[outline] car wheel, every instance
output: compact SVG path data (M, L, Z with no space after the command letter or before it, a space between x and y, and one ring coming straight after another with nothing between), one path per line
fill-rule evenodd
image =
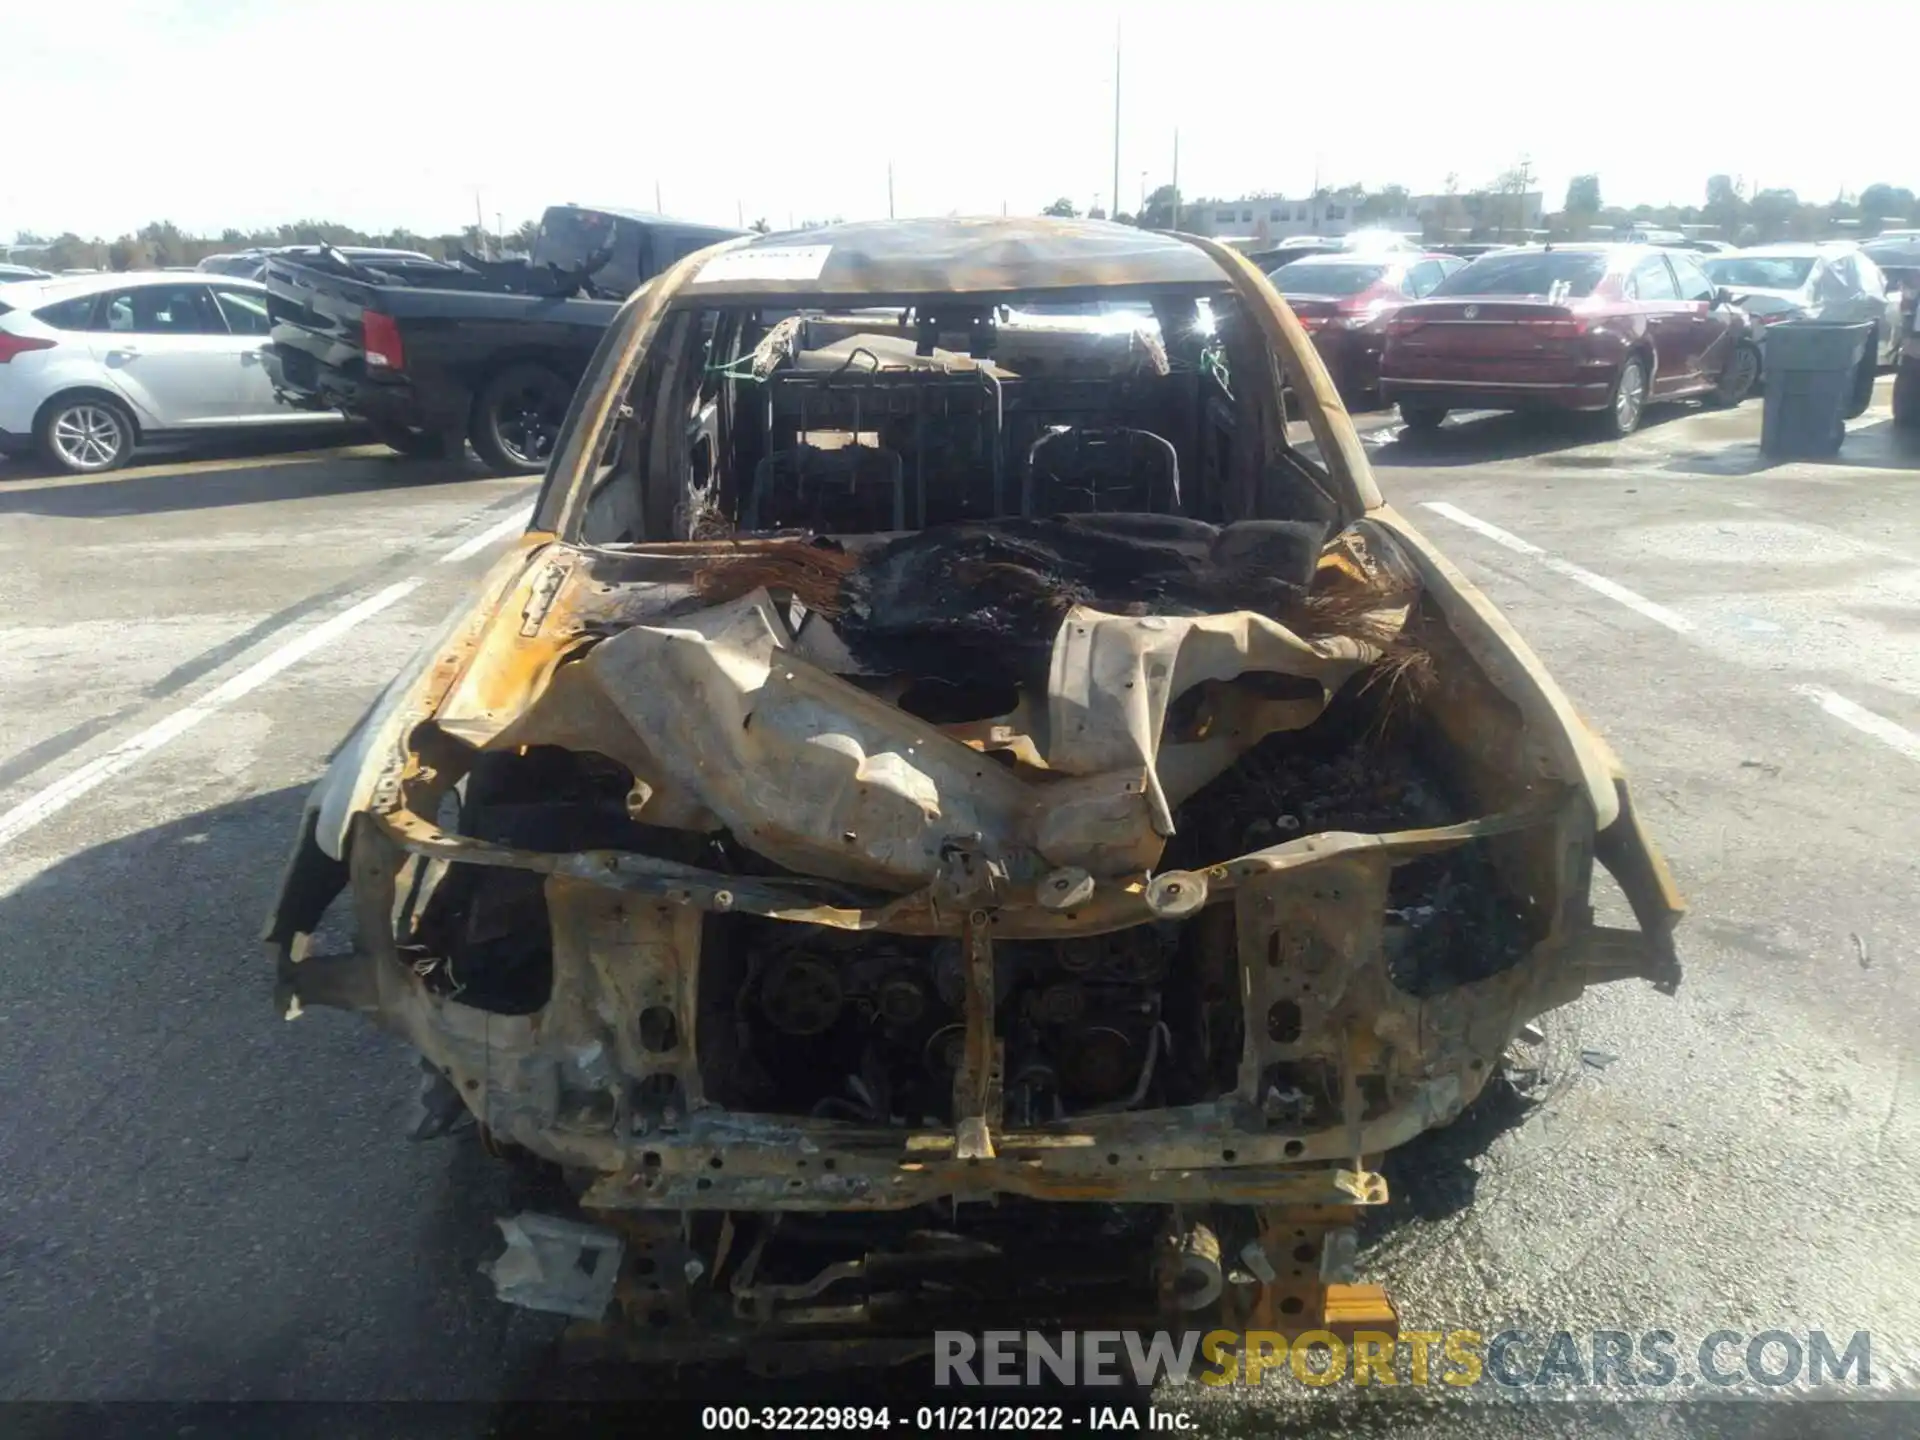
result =
M1892 397L1892 417L1894 428L1905 431L1920 431L1920 363L1902 363L1896 375Z
M1869 341L1856 374L1853 391L1845 416L1848 420L1856 418L1865 412L1870 405L1878 367L1878 339L1877 333Z
M1736 346L1716 386L1710 396L1712 403L1722 406L1737 406L1753 392L1759 378L1761 359L1758 349L1749 342L1741 341Z
M550 459L572 395L573 385L545 366L526 364L507 367L489 380L477 397L469 439L482 460L497 474L525 474L543 471Z
M1427 433L1438 429L1449 412L1448 407L1435 405L1401 401L1398 405L1401 420L1406 430L1416 433Z
M1607 405L1597 416L1602 435L1609 439L1620 439L1632 434L1639 424L1644 408L1648 388L1645 361L1636 354L1627 356L1617 375Z
M84 395L57 399L43 410L36 430L39 453L48 463L70 474L96 474L116 469L127 462L135 445L136 430L129 414L118 403L99 396Z
M374 426L374 438L409 459L445 459L450 451L449 437L445 433L395 425Z

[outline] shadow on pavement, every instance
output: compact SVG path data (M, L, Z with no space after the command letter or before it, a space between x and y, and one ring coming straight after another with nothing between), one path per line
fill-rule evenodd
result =
M239 800L79 850L0 897L0 1084L10 1098L0 1140L0 1401L495 1400L502 1377L550 1342L556 1326L498 1303L476 1267L498 1244L491 1218L511 1210L508 1176L473 1145L454 1140L414 1146L402 1138L418 1075L404 1048L352 1016L319 1013L288 1025L273 1012L271 965L256 938L302 805L304 786Z
M472 459L417 461L398 456L339 456L328 453L310 457L265 459L261 465L183 472L165 469L155 474L132 470L101 478L77 477L66 483L9 488L0 479L0 512L75 518L117 516L220 508L356 492L362 493L490 478Z
M1412 1221L1431 1222L1446 1219L1473 1206L1480 1174L1476 1164L1500 1136L1523 1124L1539 1103L1516 1086L1506 1074L1497 1074L1451 1125L1426 1131L1381 1159L1381 1171L1389 1181L1389 1204L1363 1211L1362 1239L1369 1243Z
M1493 413L1477 411L1450 418L1437 431L1419 432L1396 430L1389 441L1368 448L1373 465L1436 468L1479 464L1497 461L1549 457L1546 463L1573 468L1603 469L1633 463L1605 451L1590 455L1566 455L1559 452L1603 445L1585 415L1573 413ZM1683 402L1648 406L1637 434L1654 430L1697 411Z
M144 469L188 463L277 456L294 452L372 443L372 433L364 425L333 423L258 430L233 430L158 442L139 448L125 472L108 472L135 475ZM0 458L0 485L21 479L76 478L46 463L36 454Z
M1897 430L1889 417L1865 423L1851 422L1839 452L1831 456L1811 457L1769 456L1762 453L1757 440L1730 444L1711 450L1674 455L1662 468L1673 473L1730 476L1743 476L1761 473L1785 464L1808 463L1826 466L1920 471L1920 432Z

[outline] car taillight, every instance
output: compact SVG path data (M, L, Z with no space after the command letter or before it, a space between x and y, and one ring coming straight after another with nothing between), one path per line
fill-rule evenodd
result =
M404 352L397 324L393 318L380 312L366 311L363 315L363 346L368 367L398 371L404 368Z
M1389 335L1404 335L1409 334L1422 327L1425 322L1420 318L1403 315L1396 315L1389 323L1387 328Z
M1780 312L1750 313L1751 320L1758 325L1765 326L1788 320L1794 317L1796 312L1788 311L1778 311Z
M51 339L19 336L0 331L0 364L8 363L17 355L28 352L53 348L58 342Z

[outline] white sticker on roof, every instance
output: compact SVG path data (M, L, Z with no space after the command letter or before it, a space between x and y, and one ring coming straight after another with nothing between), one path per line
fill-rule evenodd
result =
M694 284L756 280L814 280L819 278L831 249L831 245L751 247L724 253L707 262L690 282Z

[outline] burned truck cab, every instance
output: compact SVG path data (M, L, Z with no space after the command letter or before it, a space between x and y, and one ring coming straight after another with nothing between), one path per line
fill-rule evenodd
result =
M428 1070L429 1129L469 1118L495 1147L557 1168L578 1212L508 1220L502 1295L601 1324L634 1354L687 1358L768 1340L897 1345L964 1297L976 1307L1058 1269L1058 1296L1131 1295L1149 1308L1308 1318L1347 1273L1352 1210L1387 1198L1378 1158L1469 1105L1527 1022L1605 979L1677 984L1675 888L1635 818L1620 767L1502 617L1379 493L1326 373L1284 302L1246 261L1210 242L1094 222L944 221L863 224L727 243L683 261L626 305L577 395L530 530L360 725L312 796L268 933L283 1012L353 1009L410 1040ZM1596 861L1617 879L1637 926L1597 926L1590 901ZM357 943L331 953L315 939L334 905L351 908Z

